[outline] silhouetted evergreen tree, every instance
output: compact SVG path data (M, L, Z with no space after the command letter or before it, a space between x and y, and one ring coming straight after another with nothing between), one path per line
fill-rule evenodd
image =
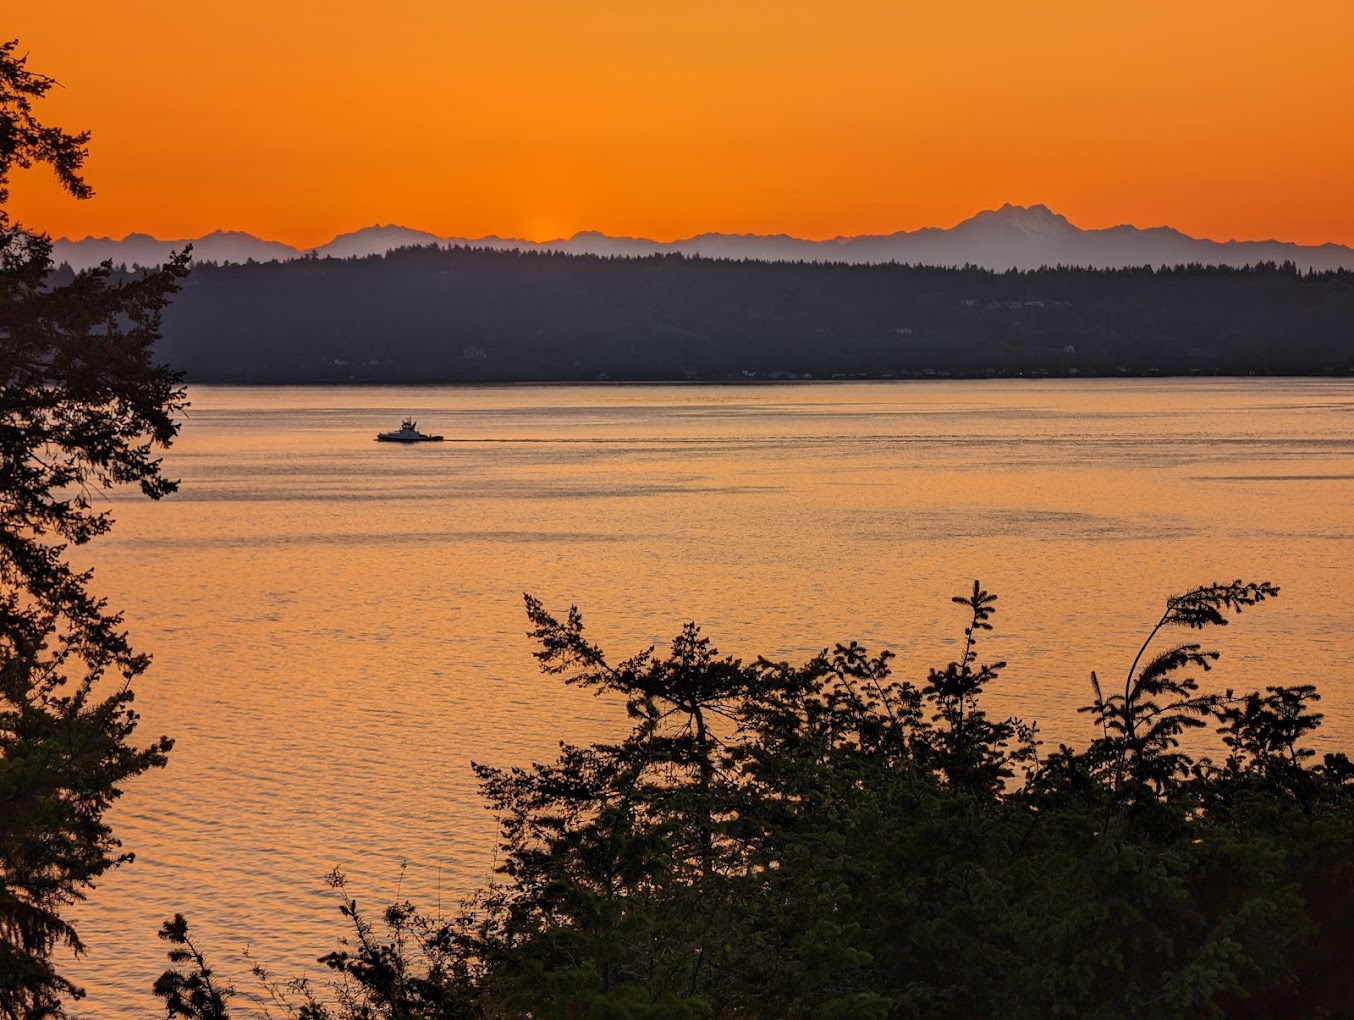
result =
M165 921L158 936L172 945L167 955L173 967L165 971L152 988L156 996L165 1000L168 1018L183 1017L192 1020L224 1020L228 1017L227 1004L234 994L234 988L219 985L212 980L213 974L201 949L191 939L187 921L182 914L176 914L172 920Z
M32 107L55 83L28 69L14 42L0 44L0 1017L60 1017L67 999L83 994L57 971L54 954L61 945L79 954L84 946L63 913L106 870L130 859L103 818L126 780L163 763L172 743L164 737L139 750L130 743L136 725L131 684L149 662L128 644L120 617L87 591L88 574L72 570L64 555L68 544L82 544L108 530L112 520L90 504L99 490L134 483L153 499L174 490L154 454L176 434L173 415L184 399L176 374L153 361L161 313L186 270L186 256L157 271L113 281L107 267L52 284L49 239L10 221L6 206L10 171L48 163L65 189L79 199L92 193L80 175L87 138L41 124Z

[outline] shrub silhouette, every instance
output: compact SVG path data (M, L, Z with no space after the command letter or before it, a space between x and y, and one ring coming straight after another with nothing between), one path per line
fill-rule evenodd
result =
M341 976L341 994L327 1006L311 998L291 1015L310 1017L700 1017L1334 1015L1351 993L1342 949L1349 932L1353 767L1339 754L1317 763L1301 742L1319 725L1310 684L1242 695L1202 688L1197 678L1218 656L1194 641L1155 649L1170 628L1209 629L1279 593L1272 584L1235 582L1206 585L1170 599L1117 692L1093 679L1093 736L1084 750L1041 751L1034 726L986 715L981 699L1004 665L980 661L978 639L993 627L997 598L978 585L955 601L966 615L961 656L916 684L891 675L891 655L842 644L802 665L723 657L693 623L683 628L665 655L651 648L615 665L589 640L576 607L559 619L529 596L525 605L542 670L570 684L621 696L631 729L619 742L562 747L555 761L511 768L474 765L502 828L498 877L450 921L430 919L403 902L371 924L344 892L343 909L354 936L323 960ZM1221 761L1196 753L1211 724L1220 738Z

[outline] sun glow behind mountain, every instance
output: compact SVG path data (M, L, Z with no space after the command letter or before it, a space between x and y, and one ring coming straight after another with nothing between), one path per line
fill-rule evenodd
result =
M7 33L20 37L34 67L62 81L46 106L57 124L95 130L89 173L99 197L73 204L41 174L20 175L12 204L20 219L57 235L201 236L214 229L240 230L305 249L372 222L401 222L444 236L567 237L580 230L671 240L710 231L824 239L955 224L980 208L1045 202L1081 227L1169 224L1196 237L1354 243L1354 200L1346 178L1354 159L1354 124L1344 108L1354 89L1354 69L1344 52L1354 33L1354 7L1339 0L1312 0L1276 10L1252 0L1092 5L1053 0L1035 6L976 0L940 5L865 2L615 3L465 5L416 0L373 14L369 5L240 2L227 8L164 3L69 8L21 0L7 11Z
M1141 266L1213 265L1240 266L1292 262L1302 271L1354 270L1354 249L1340 245L1302 246L1277 241L1220 243L1191 237L1167 227L1144 230L1129 226L1084 231L1045 206L1021 207L1007 205L995 210L984 210L949 229L936 228L817 241L778 235L708 233L668 242L585 231L543 242L506 238L455 238L394 225L377 225L344 234L307 251L239 232L215 231L200 238L158 239L138 233L119 240L107 238L57 239L53 251L54 260L80 270L111 260L116 265L158 265L191 242L196 261L226 263L285 261L307 255L339 259L384 254L399 248L431 245L547 251L604 256L642 256L671 253L710 258L785 261L904 264L957 267L971 265L996 270L1067 266L1106 268Z

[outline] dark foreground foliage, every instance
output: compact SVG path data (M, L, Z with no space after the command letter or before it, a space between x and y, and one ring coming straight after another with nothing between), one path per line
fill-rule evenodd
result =
M588 640L576 609L560 621L530 597L526 605L544 672L623 699L632 727L621 743L563 747L555 762L510 769L474 766L503 829L499 877L452 922L431 920L406 902L369 921L344 892L343 910L354 934L323 960L338 974L339 997L324 1005L305 988L284 1011L301 1018L656 1017L1316 1016L1341 1014L1354 994L1347 958L1354 896L1354 769L1342 754L1317 762L1301 740L1318 725L1315 688L1306 683L1239 696L1198 683L1217 655L1191 640L1157 649L1163 632L1209 628L1278 593L1272 585L1211 584L1172 598L1122 682L1093 681L1090 744L1041 754L1032 727L985 713L982 696L1005 664L980 662L977 639L992 626L996 598L978 586L955 601L967 617L961 658L913 683L890 675L890 655L846 644L803 665L723 658L691 624L663 657L649 650L615 666ZM1212 728L1217 759L1192 755L1181 738Z

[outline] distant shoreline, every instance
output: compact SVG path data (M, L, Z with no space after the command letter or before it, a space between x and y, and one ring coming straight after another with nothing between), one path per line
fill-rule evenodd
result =
M777 386L825 386L900 383L944 384L963 383L1106 383L1271 380L1354 381L1354 367L1347 372L1327 374L1214 374L1099 376L968 376L823 379L812 378L788 379L679 379L408 381L379 382L362 380L334 381L257 381L184 379L184 386L247 389L271 388L340 389L495 389L577 387L600 388L640 387L663 388L707 388L714 387L765 388Z

